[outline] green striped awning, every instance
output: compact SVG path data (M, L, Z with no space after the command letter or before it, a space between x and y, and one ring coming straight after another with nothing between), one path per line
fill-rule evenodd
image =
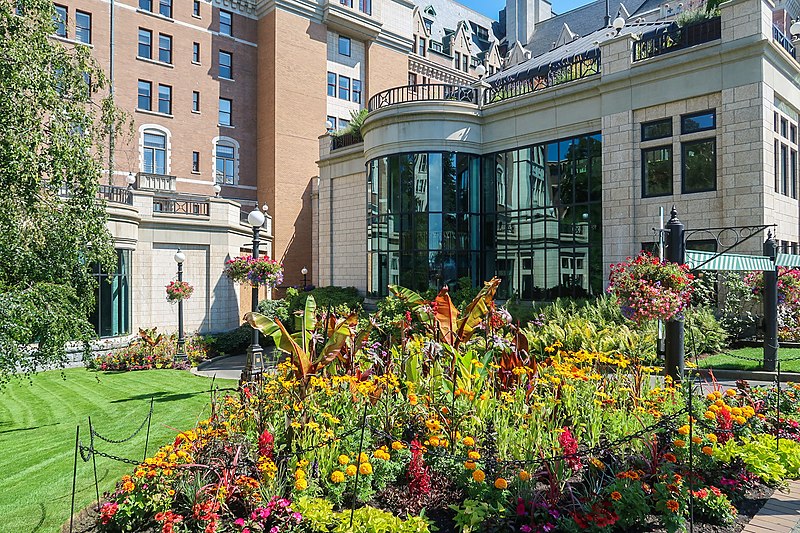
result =
M780 253L778 252L776 260L776 266L793 267L800 267L800 255Z
M729 253L719 254L712 252L702 251L686 250L686 263L693 269L699 267L699 270L718 271L755 271L774 270L774 265L770 258L763 256L746 255Z

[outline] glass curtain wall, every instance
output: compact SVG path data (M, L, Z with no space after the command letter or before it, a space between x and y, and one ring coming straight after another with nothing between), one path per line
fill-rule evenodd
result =
M131 250L117 250L117 269L112 273L108 273L102 270L99 265L93 265L93 271L97 284L95 299L95 309L90 317L90 321L94 326L99 337L111 337L125 335L130 333L130 282L129 284Z
M450 152L428 152L393 155L368 162L368 262L370 293L376 296L387 295L387 284L397 284L420 291L454 285L466 277L475 286L495 275L503 278L498 297L503 298L518 297L525 300L551 299L560 296L584 296L601 292L603 288L601 218L601 139L599 133L482 156Z

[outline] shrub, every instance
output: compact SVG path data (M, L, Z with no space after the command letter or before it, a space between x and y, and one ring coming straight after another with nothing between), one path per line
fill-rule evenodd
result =
M307 292L299 292L290 298L287 293L287 299L289 299L289 314L292 314L296 311L304 309L308 295L313 295L318 308L330 309L340 314L361 310L364 299L355 287L344 287L330 286L328 287L319 287Z
M288 299L276 299L274 300L261 300L258 304L258 312L273 320L277 318L283 323L288 324L290 316L289 311L289 303Z
M247 325L243 325L233 330L207 337L205 338L214 356L225 355L237 355L245 352L252 339L252 328Z

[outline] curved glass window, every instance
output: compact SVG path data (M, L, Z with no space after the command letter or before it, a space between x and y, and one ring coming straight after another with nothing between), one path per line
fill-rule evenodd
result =
M583 296L601 292L603 287L601 220L601 143L599 133L482 156L450 152L428 152L391 155L368 162L368 261L370 294L377 296L387 295L388 284L397 284L420 291L468 283L476 285L496 275L503 279L498 296L503 299L515 296L525 300L551 299L560 296Z
M113 273L103 271L99 265L93 265L93 273L98 282L95 297L95 307L90 316L90 321L94 326L96 333L101 337L110 337L126 335L130 333L130 288L129 281L130 271L131 251L117 249L117 267Z

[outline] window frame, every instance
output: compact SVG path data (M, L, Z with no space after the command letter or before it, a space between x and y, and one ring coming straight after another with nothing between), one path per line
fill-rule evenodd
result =
M351 79L351 101L355 103L362 104L362 87L361 80L355 79Z
M328 71L327 74L327 96L332 97L337 97L338 91L337 92L338 84L338 77L336 73ZM331 84L331 78L334 81Z
M703 111L684 114L680 115L680 129L681 135L687 135L707 131L715 130L717 126L716 108L712 109L708 109ZM687 131L686 126L686 120L710 114L712 118L712 125L704 127L691 131Z
M172 115L172 89L173 89L171 85L163 84L158 83L158 93L157 97L158 101L158 112L162 114L168 115ZM162 110L162 102L166 102L166 111ZM165 91L166 98L162 98L162 90L166 90Z
M152 111L152 95L153 84L151 81L139 79L137 83L137 110ZM142 90L146 83L147 94L148 95L144 96ZM146 98L147 107L142 107L143 98Z
M158 0L159 4L159 9L158 14L167 18L172 19L173 9L173 5L172 0Z
M193 0L193 7L192 16L197 18L201 18L201 12L200 1L198 0Z
M219 97L218 114L218 125L225 126L233 126L232 117L232 100L228 98ZM228 108L227 112L223 112L223 102L227 103ZM223 116L227 116L227 123L222 120Z
M68 14L69 10L67 6L58 4L54 4L54 15L53 22L56 27L54 35L63 38L68 38ZM62 31L58 32L60 28Z
M227 10L219 9L219 34L228 36L233 37L233 13ZM223 23L223 14L228 18L227 22ZM227 28L227 31L223 31L223 28Z
M173 55L172 53L173 37L170 35L162 33L158 33L158 61L162 63L168 64L172 64ZM167 48L162 47L162 39L165 39L168 46ZM166 57L166 60L163 58Z
M201 64L201 60L200 59L201 55L200 48L200 43L198 42L193 42L192 47L192 63L199 65Z
M193 151L192 154L192 168L191 172L196 173L200 173L200 155L199 151Z
M345 36L339 35L338 38L338 43L337 48L338 54L347 57L351 57L352 53L352 42L350 38ZM343 44L346 44L346 52L342 52Z
M337 94L338 98L340 99L349 101L351 93L351 78L347 76L338 75ZM346 86L343 86L343 80L346 80ZM345 97L342 96L344 90Z
M233 53L223 50L218 50L218 77L224 79L233 80ZM223 63L223 57L227 57L228 61L227 65ZM227 75L223 75L223 68L227 69Z
M681 142L681 194L690 194L717 191L717 142L716 137L706 137L699 139ZM713 155L712 159L713 165L713 187L704 189L693 190L689 190L686 185L686 168L687 156L686 158L687 149L695 145L704 144L707 143L712 143L713 149Z
M238 144L227 138L220 138L215 141L214 148L214 183L222 185L238 185L238 153L239 149ZM220 157L220 147L222 147L230 149L230 157ZM226 168L226 162L230 162L231 176L230 180L227 179ZM222 171L220 174L220 162L222 162Z
M169 143L168 136L165 132L158 129L151 129L147 128L142 131L142 164L143 172L156 175L168 175L169 169ZM163 138L163 147L159 146L147 146L147 135ZM164 163L163 173L158 172L156 153L163 150L163 159ZM151 168L148 172L147 166L148 154L151 154Z
M84 44L92 45L92 14L81 10L75 10L75 40ZM86 17L88 21L88 27L78 25L82 16ZM88 40L84 40L80 37L84 31L88 36Z
M137 37L137 57L152 60L153 31L149 29L145 28L139 27ZM142 43L142 38L143 34L146 34L148 40L147 44ZM147 55L142 55L142 47L147 47Z
M329 133L333 131L336 131L337 127L337 117L328 115L326 118L326 122L330 122L331 126L331 127L328 131Z
M672 118L668 118L664 119L660 119L641 123L641 141L644 142L658 140L673 137L673 130L674 126ZM669 124L669 133L656 136L647 136L645 132L647 128L655 125L662 124Z
M672 144L666 144L651 147L641 148L641 194L642 198L655 198L659 197L670 196L674 194L674 152ZM659 150L667 150L669 153L670 175L671 179L670 181L669 192L653 194L654 193L647 193L648 174L645 154L648 152L653 152Z
M151 12L152 14L153 10L153 0L139 0L138 5L139 9L143 11Z
M192 91L192 112L196 113L200 113L200 92L198 91Z

